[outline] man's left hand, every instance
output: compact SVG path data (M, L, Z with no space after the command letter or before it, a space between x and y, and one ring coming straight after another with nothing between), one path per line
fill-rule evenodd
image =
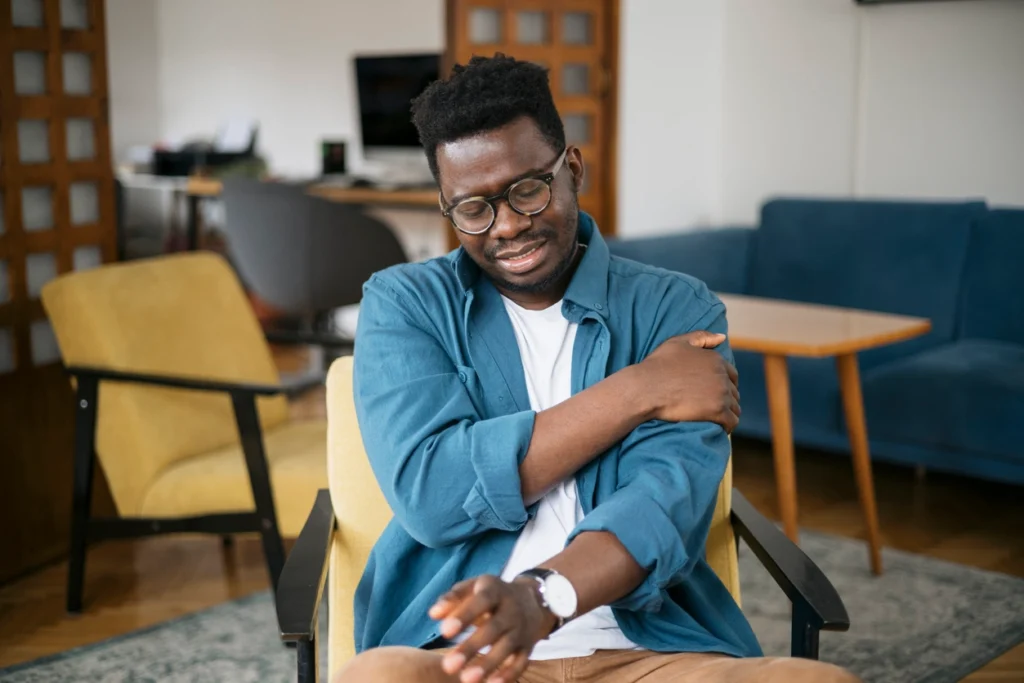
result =
M440 634L451 640L471 626L475 626L475 632L445 656L441 664L446 673L454 675L461 672L461 683L499 682L514 683L525 670L532 650L536 643L550 634L556 623L556 617L542 606L536 583L525 578L506 583L496 576L483 576L461 582L440 598L429 612L429 617L442 621ZM488 654L481 654L480 650L490 646Z

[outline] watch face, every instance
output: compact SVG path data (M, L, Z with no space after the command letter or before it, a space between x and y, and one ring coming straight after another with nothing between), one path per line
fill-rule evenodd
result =
M560 618L567 619L575 615L577 608L577 596L574 588L567 578L559 574L553 574L544 579L544 598L552 612Z

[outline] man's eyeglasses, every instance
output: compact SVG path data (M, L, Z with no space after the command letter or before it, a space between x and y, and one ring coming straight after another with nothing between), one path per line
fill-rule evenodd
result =
M511 208L520 215L531 216L538 214L545 210L551 201L551 183L563 165L568 149L567 147L559 156L550 172L542 175L522 179L512 184L503 193L489 197L473 197L467 198L450 207L445 206L443 195L439 192L439 202L442 214L450 220L456 229L468 234L475 235L483 234L493 226L497 213L495 203L502 199L506 200Z

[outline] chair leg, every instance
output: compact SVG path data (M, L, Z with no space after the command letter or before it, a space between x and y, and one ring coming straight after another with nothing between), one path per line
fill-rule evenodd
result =
M794 603L792 611L791 640L791 656L801 658L817 660L819 656L819 629L812 625L808 608L804 603Z
M67 611L73 613L81 612L85 564L88 538L95 453L94 449L97 412L97 379L82 376L78 381L74 444L72 520L71 525L69 564L66 601Z
M270 480L269 469L266 457L255 399L252 395L232 394L233 406L245 457L257 513L260 520L260 532L272 587L275 591L285 562L284 546L279 531Z
M315 637L310 640L302 640L297 642L297 666L298 672L297 679L297 683L317 683L319 680L319 671L317 651L317 640Z

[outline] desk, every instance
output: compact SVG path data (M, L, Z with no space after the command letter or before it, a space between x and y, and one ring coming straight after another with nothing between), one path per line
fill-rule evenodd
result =
M315 183L310 185L308 193L334 202L383 206L414 207L439 209L438 194L435 189L388 189L368 187L355 187L329 183ZM193 176L188 178L184 184L186 194L188 198L188 214L187 237L189 250L195 250L198 246L199 203L203 198L219 197L224 187L219 179Z
M780 510L786 534L796 543L798 538L796 482L790 396L786 357L835 358L851 450L853 466L868 537L870 565L875 574L881 574L880 537L857 357L857 352L902 341L926 334L931 330L931 322L926 319L835 307L753 297L722 294L720 298L726 306L729 326L729 338L732 349L763 353L776 480Z

